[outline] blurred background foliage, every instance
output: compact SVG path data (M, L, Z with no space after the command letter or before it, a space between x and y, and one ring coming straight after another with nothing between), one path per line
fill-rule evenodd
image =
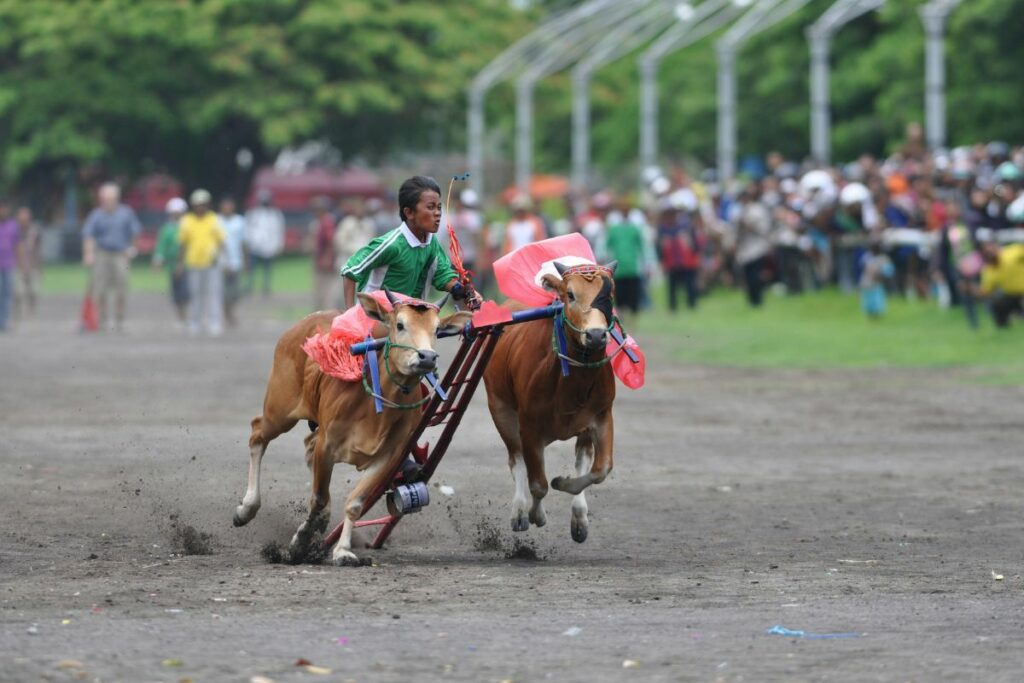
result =
M569 0L527 3L492 0L445 2L382 0L48 0L44 2L0 0L0 175L6 188L26 192L49 186L64 169L98 165L106 175L167 171L192 186L202 184L216 191L230 184L238 148L252 149L259 166L285 145L323 137L341 149L347 161L358 157L373 163L411 153L461 153L465 143L465 90L477 70L550 14L575 4ZM914 0L902 0L852 22L835 37L832 54L833 146L836 160L893 150L907 122L923 118L923 31ZM947 45L950 143L962 144L991 139L1024 140L1024 76L1024 0L975 0L960 5L950 20ZM815 0L798 14L747 44L739 61L740 153L761 154L776 148L794 159L806 155L808 144L808 52L803 30L831 3ZM715 64L712 39L667 57L661 68L661 147L666 158L711 163L715 146ZM594 162L608 174L635 171L638 107L635 53L600 71L593 84ZM564 171L569 164L569 79L562 73L542 82L537 92L536 160L539 171ZM510 158L514 114L512 85L502 83L488 95L489 155Z

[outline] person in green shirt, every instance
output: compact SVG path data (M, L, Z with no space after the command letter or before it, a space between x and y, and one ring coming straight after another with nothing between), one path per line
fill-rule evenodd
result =
M371 292L386 288L392 292L428 300L431 288L449 292L457 299L465 299L467 294L444 248L435 236L440 226L442 210L440 186L431 178L415 175L403 183L399 191L399 213L403 222L396 228L372 240L349 258L341 270L341 275L344 279L344 303L346 308L354 306L356 292Z
M185 272L179 263L180 244L178 239L179 225L180 220L189 207L183 198L175 197L168 201L165 210L168 215L167 221L162 227L159 233L152 257L153 268L167 267L169 273L171 298L179 321L184 326L189 300L189 294Z
M644 267L645 242L642 229L627 219L629 213L629 205L620 206L621 217L616 216L617 220L611 221L605 236L605 253L607 258L618 262L614 273L616 305L623 311L627 310L634 314L638 312L640 301L640 285Z

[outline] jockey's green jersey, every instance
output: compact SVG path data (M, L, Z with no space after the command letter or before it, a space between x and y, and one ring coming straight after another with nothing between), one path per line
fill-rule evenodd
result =
M357 292L373 292L384 288L408 296L425 299L430 295L431 286L442 291L457 275L446 252L434 235L428 235L426 242L420 242L403 221L400 226L373 240L356 252L345 264L341 271L341 275L355 281Z

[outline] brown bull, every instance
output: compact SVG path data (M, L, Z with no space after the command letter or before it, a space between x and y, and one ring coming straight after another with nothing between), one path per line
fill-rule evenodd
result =
M491 416L505 444L515 485L511 523L513 531L527 531L531 522L539 527L547 523L542 501L549 489L544 467L544 450L551 442L575 438L576 477L556 477L549 482L552 488L572 494L571 538L582 543L588 535L588 510L584 492L589 485L602 482L613 468L613 405L616 384L610 364L602 361L612 318L614 262L604 269L591 269L588 273L557 266L564 279L548 275L543 278L547 287L558 294L564 306L564 319L544 320L512 326L501 336L484 377ZM553 324L564 326L571 367L568 377L563 377L553 343ZM532 506L527 499L527 490L532 497Z
M246 493L233 518L236 527L248 523L260 509L260 465L268 444L304 419L316 423L316 430L306 438L306 459L313 478L308 516L293 536L289 550L294 557L304 554L315 531L324 531L329 521L330 481L334 464L345 461L364 473L345 501L343 532L331 555L335 565L358 564L358 559L351 551L352 528L362 514L366 497L385 482L403 460L403 447L421 416L420 411L389 408L376 414L373 401L360 382L346 382L327 375L301 349L304 340L329 326L336 312L317 312L305 318L283 334L276 348L262 414L251 421L249 480ZM359 293L359 302L369 316L385 324L393 347L381 357L381 395L387 404L408 404L418 399L420 378L436 368L437 353L432 348L439 331L457 332L470 320L470 312L458 312L440 320L438 308L393 300L393 311L385 312L371 296Z

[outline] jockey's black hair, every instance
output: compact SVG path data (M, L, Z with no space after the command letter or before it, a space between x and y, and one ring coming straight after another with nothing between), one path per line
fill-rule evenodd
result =
M426 191L435 191L440 197L441 193L440 185L432 178L424 176L413 176L405 181L400 187L398 197L400 218L403 222L407 220L404 214L404 209L408 208L414 211L419 201L422 194Z

